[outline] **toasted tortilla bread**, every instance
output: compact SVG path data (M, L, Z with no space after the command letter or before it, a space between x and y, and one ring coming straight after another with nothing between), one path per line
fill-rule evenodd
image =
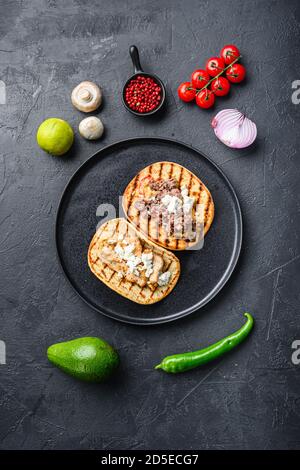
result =
M201 180L186 168L176 163L164 161L152 164L140 171L127 186L123 195L122 203L125 214L127 218L133 225L153 242L161 246L170 250L185 250L195 245L201 240L208 231L212 223L214 216L214 203L210 192ZM143 190L143 182L148 176L157 180L167 180L172 179L176 180L180 189L187 188L189 196L195 198L195 203L192 212L193 221L197 224L196 236L193 240L177 237L167 232L164 227L161 221L155 222L151 216L147 219L140 216L140 211L134 206L140 199L143 192L146 199L150 195Z
M113 219L104 223L96 232L91 241L88 252L88 263L90 268L94 275L110 288L124 297L137 303L146 305L155 303L161 300L171 292L177 283L180 273L180 263L177 257L168 251L154 244L141 235L139 232L124 219ZM119 273L122 271L123 267L116 259L112 260L108 258L103 258L103 249L116 240L122 239L122 243L130 244L134 243L137 251L138 249L140 254L152 252L154 257L158 259L157 270L162 269L162 273L167 271L171 274L167 285L161 286L154 282L151 285L145 284L145 274L137 276L131 274L121 277ZM155 263L153 272L149 279L159 273L155 271Z

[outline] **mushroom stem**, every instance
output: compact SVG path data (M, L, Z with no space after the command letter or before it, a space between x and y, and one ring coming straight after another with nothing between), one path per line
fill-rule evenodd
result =
M101 89L94 83L89 81L85 81L77 85L72 92L71 99L72 103L75 107L81 111L85 112L89 112L94 111L99 107L102 101L102 94Z

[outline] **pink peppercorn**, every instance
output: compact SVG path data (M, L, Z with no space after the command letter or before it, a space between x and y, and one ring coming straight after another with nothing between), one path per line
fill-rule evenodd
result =
M161 87L150 77L138 76L129 82L125 90L125 99L128 106L133 110L137 112L144 113L150 112L156 108L160 104L161 98Z

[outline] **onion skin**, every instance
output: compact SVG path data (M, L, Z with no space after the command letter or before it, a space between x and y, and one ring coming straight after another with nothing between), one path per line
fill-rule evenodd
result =
M239 149L248 147L254 142L257 136L257 129L256 124L236 109L224 109L218 113L212 120L211 124L218 139L230 148L235 148Z

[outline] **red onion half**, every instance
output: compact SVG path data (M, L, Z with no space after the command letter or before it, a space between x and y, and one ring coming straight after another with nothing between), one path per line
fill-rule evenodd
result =
M247 147L253 143L257 136L257 129L256 124L236 109L226 109L219 112L212 120L211 124L217 137L226 145L232 148L243 148Z

